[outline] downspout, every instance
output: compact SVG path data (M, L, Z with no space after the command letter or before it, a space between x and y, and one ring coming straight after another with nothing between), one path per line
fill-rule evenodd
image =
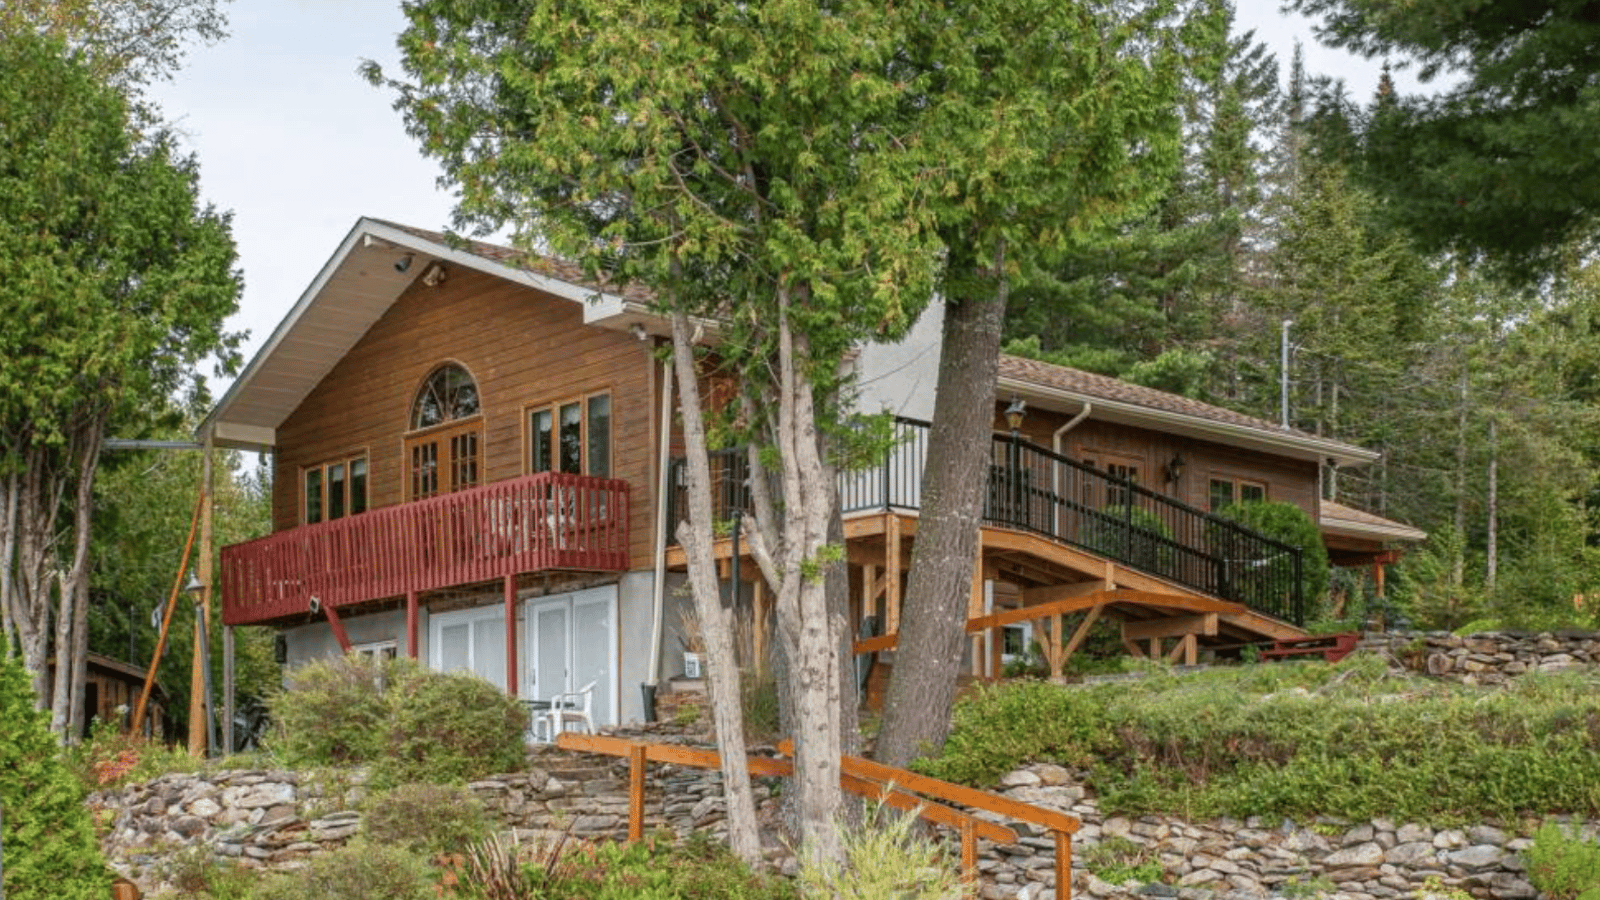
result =
M673 375L671 365L663 362L663 373L658 461L658 482L655 500L656 508L656 546L655 551L652 636L649 667L645 693L649 700L653 699L658 680L663 632L668 516L670 435L672 419ZM654 703L647 701L645 713L646 721L654 721Z
M1091 402L1085 401L1082 410L1071 419L1052 433L1052 452L1058 457L1062 455L1062 439L1065 434L1080 424L1091 414L1093 407ZM1058 510L1060 505L1062 469L1059 463L1052 461L1052 494L1057 498Z

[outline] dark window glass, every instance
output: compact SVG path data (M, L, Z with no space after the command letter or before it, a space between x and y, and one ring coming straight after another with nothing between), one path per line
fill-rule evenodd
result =
M363 458L350 460L349 467L350 478L349 487L349 510L351 514L358 514L367 510L367 460Z
M305 520L307 524L317 523L323 520L323 470L319 467L306 470L305 475Z
M552 415L549 409L541 409L530 412L530 472L536 473L550 471L552 467Z
M344 463L337 463L327 466L327 486L328 490L327 515L329 520L341 519L346 513L346 471Z
M1233 484L1230 480L1212 479L1209 482L1209 511L1215 512L1234 501Z
M582 405L575 402L562 405L559 412L559 471L565 473L582 474Z
M480 411L478 393L475 384L468 373L458 365L448 364L437 369L428 377L414 402L410 424L413 430L431 427L445 422L477 415Z
M1241 483L1239 487L1240 499L1243 502L1256 501L1264 501L1266 498L1265 486L1259 484Z
M588 441L588 474L594 477L606 478L610 476L611 438L611 403L609 395L601 394L588 399L587 433Z

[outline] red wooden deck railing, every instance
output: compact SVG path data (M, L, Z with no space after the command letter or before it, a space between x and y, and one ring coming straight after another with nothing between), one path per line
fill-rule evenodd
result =
M625 481L556 473L540 473L277 533L257 540L222 548L221 578L226 625L257 623L309 611L311 598L332 607L547 570L624 571L628 566L628 486Z

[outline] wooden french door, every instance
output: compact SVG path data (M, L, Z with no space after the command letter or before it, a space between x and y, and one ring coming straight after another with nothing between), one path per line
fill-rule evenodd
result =
M416 500L453 492L479 484L482 479L482 419L476 418L406 438L405 444L407 500Z

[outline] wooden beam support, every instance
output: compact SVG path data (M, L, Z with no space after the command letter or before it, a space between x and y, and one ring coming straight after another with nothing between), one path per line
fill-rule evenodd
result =
M1131 640L1143 640L1156 637L1182 637L1186 635L1198 635L1213 637L1218 634L1219 616L1216 612L1197 615L1161 618L1124 623L1123 628L1124 636Z
M891 513L885 515L886 552L884 576L886 580L885 603L885 633L892 634L898 633L901 607L901 543L900 520L898 515Z
M513 697L518 696L518 631L516 625L516 599L515 576L507 574L503 579L503 593L505 624L506 692Z
M419 652L419 622L418 595L416 591L406 593L406 652L409 659L416 660Z

